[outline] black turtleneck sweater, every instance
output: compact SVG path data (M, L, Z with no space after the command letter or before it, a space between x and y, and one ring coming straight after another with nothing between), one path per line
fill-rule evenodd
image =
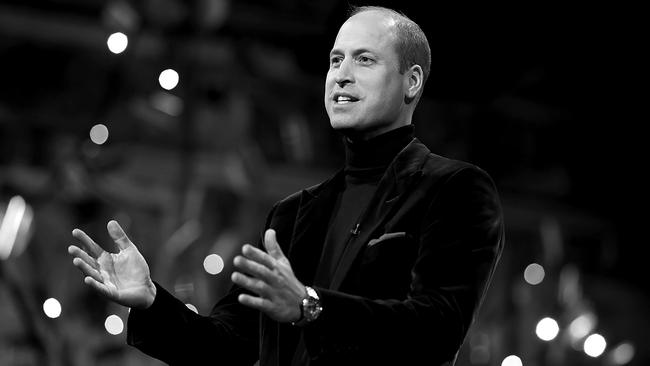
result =
M320 262L314 282L315 286L328 287L337 268L341 257L351 236L356 235L357 225L364 210L368 205L376 190L378 184L389 165L400 151L413 139L414 131L414 125L408 125L390 131L365 141L356 141L348 138L344 139L346 158L344 171L345 181L333 210L324 244Z
M408 125L390 131L365 141L356 141L348 138L344 139L346 158L344 172L345 178L343 186L337 198L330 220L314 282L315 286L329 288L334 274L351 235L355 235L355 228L364 210L369 204L386 169L401 150L407 146L412 140L414 135L414 125ZM297 347L291 365L296 366L309 365L309 360L305 346L304 338L298 334Z

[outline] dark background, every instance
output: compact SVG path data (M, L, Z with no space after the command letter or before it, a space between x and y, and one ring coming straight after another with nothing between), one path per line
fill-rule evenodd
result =
M231 254L245 241L255 241L267 211L277 199L326 178L343 160L340 137L330 129L321 100L328 53L341 23L345 20L348 2L295 0L23 1L4 0L0 6L0 218L12 197L21 196L33 210L33 222L22 233L27 249L0 262L0 319L14 319L0 331L0 361L16 364L155 364L124 344L124 335L110 336L101 327L108 312L126 317L126 310L113 307L86 289L66 254L72 228L79 227L106 244L105 222L117 217L145 254L158 281L204 313L227 288ZM630 364L642 365L649 360L645 345L649 326L646 244L646 197L642 101L645 68L639 9L616 6L550 4L480 6L383 1L371 3L399 9L421 25L431 44L433 62L430 77L414 119L417 135L436 153L480 165L495 179L503 200L507 235L506 249L483 310L459 358L459 364L498 365L509 354L517 354L526 365L611 365L614 346L627 340L637 351ZM591 311L598 319L596 330L609 340L604 356L594 359L571 347L564 334L573 317ZM180 85L170 92L184 103L181 114L165 113L156 101L166 96L156 81L161 70L172 67L180 73ZM561 327L559 338L546 344L534 336L534 325L544 316L554 316ZM532 261L544 265L546 281L534 287L523 283L522 272ZM117 56L106 49L106 37L117 30L129 35L129 48ZM220 253L227 265L217 277L206 274L200 264L208 253ZM46 319L39 307L48 296L60 299L64 310L60 319ZM98 122L109 126L109 141L99 147L88 140L89 129Z

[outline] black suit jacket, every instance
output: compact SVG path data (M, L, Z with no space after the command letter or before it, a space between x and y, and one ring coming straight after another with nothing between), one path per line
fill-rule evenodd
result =
M498 196L491 178L481 169L473 165L433 154L415 138L394 160L387 169L374 196L360 219L357 234L350 234L349 241L329 288L318 288L324 310L318 320L302 329L279 323L237 303L237 295L244 290L235 287L215 305L210 315L206 317L195 314L160 287L154 303L148 310L131 310L128 326L128 343L155 357L172 364L252 365L259 357L260 365L289 365L298 338L303 337L312 365L406 364L431 365L452 364L484 297L503 246L503 219ZM311 284L315 275L334 202L343 181L341 170L328 181L294 194L275 204L268 217L266 226L274 229L298 279L305 284Z

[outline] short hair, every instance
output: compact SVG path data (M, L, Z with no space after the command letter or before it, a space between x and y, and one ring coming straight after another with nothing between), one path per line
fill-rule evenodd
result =
M423 72L423 86L428 78L431 66L431 52L429 44L425 34L417 23L412 20L402 13L389 8L378 6L351 6L349 13L348 19L357 14L368 11L379 11L391 17L396 23L396 50L399 62L399 72L404 73L407 69L416 64L422 68Z

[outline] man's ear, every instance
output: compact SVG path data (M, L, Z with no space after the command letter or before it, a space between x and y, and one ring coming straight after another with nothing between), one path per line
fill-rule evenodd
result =
M423 73L422 69L419 65L415 64L408 69L405 74L406 78L406 82L405 103L409 104L415 100L423 85Z

